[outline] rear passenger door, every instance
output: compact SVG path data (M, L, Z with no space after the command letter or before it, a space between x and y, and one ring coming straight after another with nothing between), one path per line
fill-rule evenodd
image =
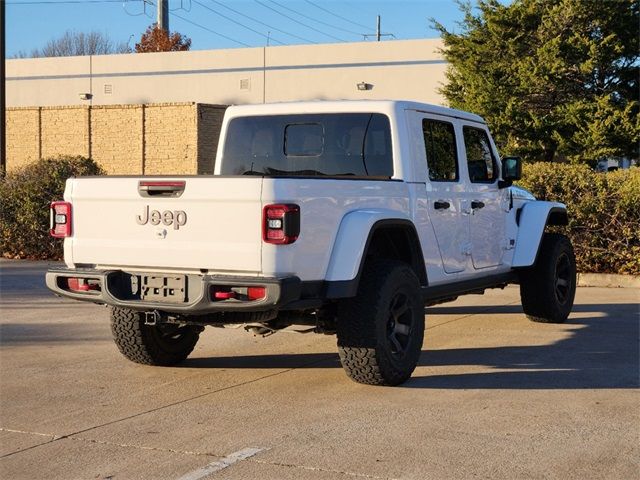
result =
M462 215L461 206L463 186L461 175L460 160L458 154L457 137L455 125L451 119L418 113L422 131L424 154L428 172L428 180L426 184L428 213L435 235L445 273L454 273L464 271L466 264L466 258L469 248L469 242L468 219Z
M504 251L505 239L505 213L507 189L499 189L498 185L499 173L497 157L489 135L484 125L476 124L464 124L462 128L464 144L466 169L468 176L469 182L463 205L463 212L468 214L470 230L471 256L474 269L479 269L501 265Z

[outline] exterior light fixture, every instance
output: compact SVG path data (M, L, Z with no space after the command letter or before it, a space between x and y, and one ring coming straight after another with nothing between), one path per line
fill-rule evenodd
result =
M93 96L91 93L80 93L79 96L81 100L91 100Z
M365 82L361 82L357 84L357 89L360 91L364 91L371 90L373 87L373 85Z

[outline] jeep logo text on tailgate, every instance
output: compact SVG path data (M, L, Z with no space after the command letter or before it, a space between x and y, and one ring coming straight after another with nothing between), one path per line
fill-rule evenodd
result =
M166 210L162 212L158 210L150 210L149 205L145 206L142 214L136 216L136 222L141 225L149 223L152 225L158 225L161 223L167 226L172 226L176 230L185 225L187 220L187 215L185 211L179 210Z

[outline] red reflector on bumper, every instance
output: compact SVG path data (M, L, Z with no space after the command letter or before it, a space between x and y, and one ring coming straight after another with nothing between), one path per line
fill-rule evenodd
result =
M210 297L213 302L232 300L239 302L251 302L263 299L267 297L267 288L263 286L233 286L227 285L223 286L217 285L212 285L210 288Z
M89 283L87 279L83 278L69 277L66 280L68 289L72 291L81 292L96 291L100 290L100 286L95 279L91 281L94 283Z
M223 291L216 291L214 294L214 298L219 300L223 300L236 298L236 292L230 291L227 292Z
M247 291L247 295L250 301L251 300L258 300L266 297L266 288L264 287L248 287Z

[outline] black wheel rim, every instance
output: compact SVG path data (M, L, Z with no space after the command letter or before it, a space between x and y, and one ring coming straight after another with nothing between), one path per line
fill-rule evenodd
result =
M401 356L405 354L409 346L413 325L413 313L409 297L406 294L399 292L393 298L390 304L389 313L387 323L387 337L392 354L397 356Z
M564 305L568 300L572 286L571 269L571 263L568 254L564 253L560 255L556 264L555 275L555 295L558 302Z

